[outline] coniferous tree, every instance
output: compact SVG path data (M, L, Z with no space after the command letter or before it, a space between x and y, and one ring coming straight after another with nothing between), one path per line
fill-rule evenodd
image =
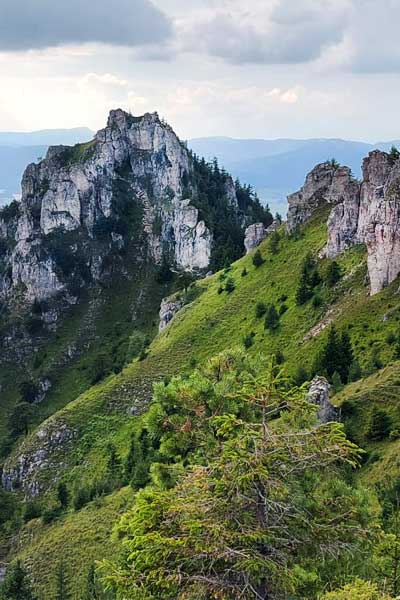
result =
M276 330L278 328L279 324L279 315L275 307L276 306L272 304L268 306L266 314L265 319L264 325L266 330L267 329L271 331L271 332Z
M257 249L252 259L253 265L257 268L258 268L265 262L259 249Z
M268 243L268 247L270 251L273 255L277 254L279 251L279 245L281 237L280 236L279 232L275 230L270 236Z
M329 264L326 274L326 282L329 287L332 287L341 279L342 275L341 269L339 265L336 261L334 261Z
M18 561L8 568L4 581L0 584L0 600L36 600L29 577L21 561Z
M391 429L392 422L390 416L384 411L380 409L374 409L371 416L368 434L369 438L374 441L380 441L388 437Z
M68 489L65 483L64 482L60 482L57 487L57 497L61 507L65 509L68 505L69 501L69 494Z
M55 598L55 600L70 600L71 596L69 587L69 583L67 579L67 575L65 569L64 563L61 561L58 567L56 575Z

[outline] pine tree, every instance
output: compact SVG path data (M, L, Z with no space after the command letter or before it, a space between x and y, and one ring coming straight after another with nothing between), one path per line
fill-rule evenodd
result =
M326 276L326 282L329 287L333 287L340 279L342 275L341 269L339 265L336 261L332 261L329 265L327 269Z
M258 268L265 262L259 249L257 249L252 259L253 265L257 268Z
M69 494L68 489L65 483L64 482L60 482L57 487L57 495L59 503L62 508L66 508L68 506L69 500Z
M271 304L267 309L264 325L265 329L269 329L270 331L274 331L278 328L279 324L279 315L275 307L275 305Z
M356 359L351 363L348 376L348 381L351 382L357 381L361 378L362 374L361 368L359 363Z
M65 570L64 563L60 562L57 572L56 577L56 581L55 600L69 600L71 597L69 587Z
M368 434L369 438L374 441L380 441L388 437L391 429L392 422L390 416L384 411L380 409L374 409L374 410L371 416Z
M278 231L275 230L270 236L269 240L268 245L270 252L274 255L278 253L279 251L280 236Z
M96 572L94 564L92 564L89 569L86 584L86 588L84 593L83 600L100 600L102 597L102 592L98 580L96 576Z
M304 304L311 297L309 285L307 275L303 272L301 276L299 284L296 293L296 304L300 306Z
M8 568L4 581L0 586L0 598L6 600L36 600L36 596L34 594L29 577L20 560L16 562Z

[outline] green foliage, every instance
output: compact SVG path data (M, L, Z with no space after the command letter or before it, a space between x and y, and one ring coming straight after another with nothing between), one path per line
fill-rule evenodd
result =
M34 417L35 411L35 407L31 404L27 402L20 402L16 404L8 418L8 429L10 433L10 436L14 439L21 435L25 435L25 436L29 433L29 429Z
M156 279L158 283L164 284L168 283L172 281L174 276L173 272L171 270L170 265L165 255L163 255L162 260L162 262L157 272Z
M245 335L243 339L243 345L245 349L248 349L252 347L254 343L254 334L252 331L252 333Z
M384 410L378 409L374 409L372 413L369 426L368 435L369 439L376 441L382 440L388 437L390 433L392 425L392 421L389 415Z
M247 276L248 272L246 268L244 267L241 273L242 278L243 277Z
M79 487L75 492L73 499L73 506L76 511L77 511L84 507L90 500L90 494L89 490L85 487Z
M272 332L276 331L279 326L280 321L280 317L278 313L274 304L270 304L267 308L266 313L264 324L265 329L267 329L271 332Z
M354 582L346 585L337 591L329 592L323 596L322 600L392 600L390 596L379 591L378 586L374 583L367 581L363 581L357 578Z
M36 600L36 596L34 595L30 579L21 561L17 561L9 567L4 580L0 585L0 596L1 600Z
M54 596L55 600L69 600L71 597L69 584L67 574L65 568L64 562L62 560L58 567L56 575L55 595Z
M229 294L231 294L235 289L235 282L233 278L229 277L226 282L225 287L225 291Z
M329 331L327 340L324 346L315 358L314 371L318 374L322 374L326 373L329 378L332 378L333 374L337 372L342 382L346 383L349 378L349 371L354 359L351 341L348 333L344 330L340 336L333 325Z
M313 296L314 288L320 283L321 279L317 269L317 265L311 254L309 252L303 262L300 279L296 293L296 301L297 305L302 305Z
M266 314L267 310L267 305L263 302L261 301L256 304L256 311L255 309L256 318L261 318Z
M332 261L328 266L325 277L327 285L330 287L332 287L340 280L342 276L342 272L340 266L336 261Z
M179 600L218 597L234 600L240 595L245 599L281 596L305 584L304 572L300 577L300 564L309 565L310 558L333 554L337 557L356 550L371 534L367 526L370 510L365 496L351 489L341 478L337 463L355 465L358 460L358 449L347 441L340 424L316 425L314 406L307 402L299 390L290 390L282 374L259 363L259 371L244 362L240 354L228 361L228 356L219 356L209 363L204 373L195 373L187 380L177 379L166 386L156 386L155 395L158 400L147 423L149 434L159 440L159 448L180 463L189 449L193 459L174 487L147 488L137 494L134 508L124 516L117 533L125 537L124 550L119 563L104 562L105 582L117 589L117 598L147 599L158 598ZM180 411L170 411L174 405L179 399ZM166 423L170 431L159 436Z
M23 513L23 517L25 522L28 522L33 519L38 518L41 516L43 508L37 500L30 500L25 504Z
M22 382L19 386L19 390L21 395L22 401L26 403L32 403L35 401L38 394L38 387L33 381L27 380Z
M265 261L259 249L257 249L252 258L252 262L255 267L258 268L262 265Z
M390 160L394 163L395 162L399 159L400 155L400 153L398 149L394 146L392 146L389 155Z
M70 498L69 492L67 486L64 482L59 482L57 486L57 498L59 503L62 508L66 508L68 506Z
M279 245L281 240L281 236L277 230L276 230L272 232L273 233L269 236L268 243L268 248L270 252L274 255L278 254L279 250Z

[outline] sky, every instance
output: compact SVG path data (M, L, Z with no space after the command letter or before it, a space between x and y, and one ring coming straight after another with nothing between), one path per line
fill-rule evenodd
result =
M109 109L121 107L136 115L156 111L169 122L183 139L214 135L248 138L290 138L331 137L376 141L400 138L398 111L400 96L400 44L398 33L400 18L400 0L117 0L67 0L0 0L0 131L20 131L64 127L87 126L95 130L104 127Z

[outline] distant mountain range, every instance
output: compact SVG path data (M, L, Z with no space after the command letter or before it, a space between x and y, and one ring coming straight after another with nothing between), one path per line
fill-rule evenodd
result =
M393 145L400 146L400 141L379 142L374 144L336 139L280 139L274 140L252 139L236 139L225 137L208 137L189 140L188 145L199 155L211 160L215 155L221 164L232 174L244 182L251 184L257 191L263 201L268 202L273 211L286 212L286 199L287 195L299 189L304 181L305 175L317 164L332 158L350 167L357 178L361 178L361 164L364 157L373 149L389 150Z
M268 203L273 211L286 212L286 197L302 185L305 175L318 163L334 158L341 163L349 166L357 177L361 177L361 161L372 149L390 150L392 144L400 148L400 140L384 142L369 143L336 139L278 139L274 140L256 139L237 139L226 137L207 137L188 140L188 145L195 153L208 159L218 158L220 164L241 181L250 184L255 188L263 202ZM35 131L27 133L0 132L0 205L8 201L20 192L20 183L23 172L28 163L36 161L45 154L49 145L63 144L70 145L90 140L94 134L89 128L76 128Z
M34 162L46 154L48 146L58 144L73 145L77 143L90 140L93 136L93 132L87 128L75 128L73 129L57 129L28 132L0 132L0 206L7 202L20 193L20 184L23 172L25 168L29 163Z

